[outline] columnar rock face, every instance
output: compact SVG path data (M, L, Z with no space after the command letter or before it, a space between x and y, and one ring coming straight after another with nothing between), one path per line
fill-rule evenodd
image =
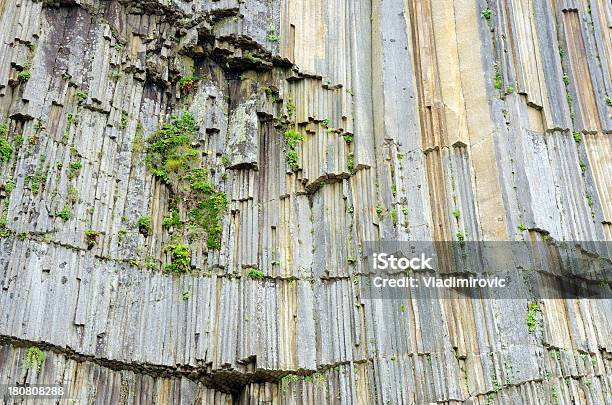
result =
M76 404L217 404L300 403L309 404L507 403L612 404L612 303L608 300L541 300L537 313L537 329L527 322L527 300L413 300L401 305L392 300L366 300L361 294L362 242L381 240L549 240L608 241L612 239L612 80L612 6L608 0L403 0L2 0L0 9L0 382L63 383Z

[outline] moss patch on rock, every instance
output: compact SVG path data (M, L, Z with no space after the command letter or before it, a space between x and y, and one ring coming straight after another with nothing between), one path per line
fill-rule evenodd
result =
M223 216L228 204L227 197L222 191L218 191L210 181L208 170L204 167L201 155L196 140L197 127L191 113L185 112L179 116L173 116L171 120L165 124L148 138L146 150L146 165L155 177L168 186L172 196L183 203L181 212L186 212L186 217L172 223L188 240L196 240L206 235L208 249L219 249L221 244L222 224ZM177 207L172 207L172 216L179 216Z

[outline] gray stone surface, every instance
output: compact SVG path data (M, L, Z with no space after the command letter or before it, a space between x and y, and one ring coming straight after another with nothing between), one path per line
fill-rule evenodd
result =
M341 0L325 1L5 0L0 7L0 125L12 152L0 160L0 382L64 383L77 403L208 404L403 404L612 403L612 303L608 300L539 300L538 328L527 328L528 300L456 300L419 296L405 302L367 299L362 243L379 240L458 240L605 241L612 240L610 107L612 58L609 43L612 11L609 2L451 1ZM184 222L191 212L189 193L176 198L176 191L153 176L147 165L147 138L165 123L189 110L198 127L192 144L210 185L227 196L228 206L220 219L220 249L209 248L206 237L190 238L163 222L174 210ZM191 272L178 274L163 271L172 260L168 245L188 244ZM283 135L290 128L302 135L293 151ZM37 347L44 353L40 370L28 360ZM180 81L191 76L199 78L191 88ZM144 232L139 222L150 217L150 228ZM87 232L94 231L96 244L88 243ZM297 161L287 164L292 151Z

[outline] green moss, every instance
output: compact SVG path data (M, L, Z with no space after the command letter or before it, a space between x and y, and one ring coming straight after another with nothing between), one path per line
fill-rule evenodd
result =
M177 210L172 210L169 216L165 217L164 218L162 223L164 227L177 227L183 224L182 223L182 222Z
M31 77L31 72L27 69L23 69L18 75L18 80L23 83L28 81Z
M38 165L34 173L26 176L25 180L30 183L30 187L33 194L38 194L41 188L46 182L48 169L48 165L45 164L46 160L46 155L41 155Z
M73 114L74 113L68 113L66 117L66 126L64 132L63 139L66 143L67 142L69 138L70 130L75 118Z
M171 257L171 263L166 265L165 268L166 270L177 273L184 273L190 271L190 255L189 246L182 244L174 244L172 245L168 245L165 250L169 252Z
M175 116L149 137L148 142L145 161L152 174L169 187L172 196L180 199L185 205L187 216L183 221L180 217L177 210L173 209L170 216L165 218L163 222L165 226L173 226L186 233L189 238L199 238L201 233L205 233L207 238L207 246L211 249L220 249L222 229L221 223L228 203L225 193L218 191L210 181L208 171L202 167L202 160L200 151L194 147L197 129L193 117L190 113L186 112L180 116Z
M494 67L494 85L495 89L500 90L501 90L503 85L503 81L501 73L497 64L495 64Z
M147 256L144 261L144 267L151 270L155 270L159 268L159 264L155 258L151 256Z
M35 131L37 134L41 132L46 129L41 117L37 117L36 120L34 127Z
M279 40L279 36L275 34L269 33L267 36L268 41L273 42L278 42Z
M519 224L517 228L518 228L518 230L522 232L526 231L527 228L526 227L524 224Z
M13 179L9 179L5 182L4 186L4 190L8 193L10 194L14 189L16 184L15 185L15 181Z
M459 220L461 215L460 211L458 209L454 209L452 213L453 217L457 220Z
M276 28L273 23L270 23L267 35L267 39L270 43L271 42L275 43L279 41L279 36L277 35Z
M343 138L347 144L348 144L352 143L353 139L353 135L349 133L345 133L344 135L343 133Z
M291 150L287 152L286 156L286 160L288 165L292 171L296 172L299 168L298 159L298 155L296 151L295 150Z
M553 401L553 403L554 405L558 405L560 404L559 399L559 395L557 392L557 387L552 387L550 390L550 395Z
M68 221L71 217L71 213L68 207L64 207L62 210L56 213L56 216L60 218L64 221Z
M268 86L262 86L261 89L267 96L272 96L274 93L272 89Z
M188 182L191 189L208 193L211 193L215 190L208 180L208 173L205 169L201 168L195 168L190 171L186 176Z
M376 207L376 212L378 216L382 216L383 212L384 212L384 208L380 205Z
M80 102L82 102L86 100L88 96L88 93L84 91L80 90L79 90L77 91L76 91L75 95L79 101Z
M550 357L558 361L561 360L561 351L560 353L559 349L552 349L550 352Z
M259 57L255 55L251 52L249 51L245 51L243 54L244 58L246 59L253 64L258 64L262 62L263 60Z
M353 153L351 153L348 155L347 162L347 169L348 171L351 175L355 173L354 161L354 157Z
M296 106L291 99L287 102L286 108L287 112L287 114L290 120L292 119L295 113L296 107Z
M92 249L98 242L98 239L100 235L99 231L90 230L86 230L85 233L85 241L88 249Z
M119 125L119 129L123 130L124 129L127 127L128 121L129 116L127 111L122 111Z
M303 139L303 135L295 130L286 130L283 135L287 143L288 149L286 156L287 163L291 170L295 172L299 169L298 160L298 155L296 149L298 145Z
M13 232L7 227L7 223L8 211L7 205L6 204L0 215L0 237L6 237L10 236Z
M145 162L148 167L152 172L154 176L161 180L165 184L178 186L179 181L184 172L194 166L197 161L198 151L189 145L195 140L196 126L193 117L190 113L186 112L179 117L173 116L170 122L163 124L161 128L149 137L146 150L147 154Z
M316 372L311 375L307 376L302 376L295 374L289 374L285 376L280 379L280 387L283 393L288 394L289 386L295 383L303 381L303 382L317 385L318 386L325 384L326 378L324 374L320 372ZM295 385L292 389L292 395L296 393Z
M300 376L293 374L289 374L283 377L282 377L280 381L281 389L283 393L287 393L290 384L298 382L302 379Z
M249 268L247 272L247 276L252 279L257 280L261 280L264 278L264 274L263 271L259 270L256 268Z
M143 216L138 219L138 224L139 232L145 236L149 236L148 235L151 230L151 218L148 216Z
M108 75L110 79L115 80L116 80L122 77L123 75L123 73L119 71L115 70L111 70Z
M179 86L181 90L182 91L188 94L192 92L198 88L198 85L200 78L199 78L195 76L184 76L179 79Z
M13 148L9 141L4 137L0 135L0 162L7 162L10 160L13 153Z
M541 309L539 305L535 303L531 303L529 304L528 305L527 320L527 325L529 333L530 333L534 332L537 328L539 323L538 320L538 315L541 311Z
M78 191L74 186L70 185L68 185L67 190L68 199L70 203L76 203L78 199L79 195L78 196Z
M466 241L465 240L466 236L464 232L461 231L456 233L457 240L462 244Z
M78 176L79 173L81 168L82 168L82 164L80 160L78 161L73 162L70 164L70 168L68 172L68 179L70 180Z
M28 371L31 367L35 367L36 374L39 374L45 359L44 352L36 346L32 346L28 348L26 354L25 367Z
M573 136L573 138L576 144L580 144L582 141L582 136L580 132L576 130L574 130L572 134Z
M228 204L225 193L219 192L215 192L206 199L198 202L195 208L191 209L188 214L192 222L196 224L208 234L207 243L208 248L216 250L221 247L222 222L222 214L225 210Z
M565 86L568 86L570 82L568 75L565 72L563 75L563 81Z
M487 7L481 11L481 17L486 20L489 22L492 16L492 10L488 7Z
M144 129L141 122L138 120L136 127L134 138L132 142L132 153L137 154L142 153L145 149L145 144Z

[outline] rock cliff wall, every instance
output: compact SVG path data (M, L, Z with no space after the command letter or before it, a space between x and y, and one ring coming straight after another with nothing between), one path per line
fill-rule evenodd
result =
M400 308L396 302L363 300L360 292L361 242L376 240L555 240L608 241L612 239L611 139L612 121L612 6L608 0L139 0L2 0L0 6L0 382L64 383L77 403L119 404L250 404L559 403L611 404L612 398L612 302L603 300L543 300L539 305L537 330L527 325L527 300L413 301ZM32 367L32 355L42 363Z

